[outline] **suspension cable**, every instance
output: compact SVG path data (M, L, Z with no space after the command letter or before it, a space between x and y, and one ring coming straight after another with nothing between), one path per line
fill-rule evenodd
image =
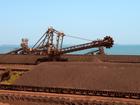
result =
M65 36L78 39L83 40L90 41L94 41L89 39L88 39L75 36L68 35L64 34L64 36ZM59 33L59 31L55 30L56 29L52 29L57 33Z
M90 41L94 41L92 40L88 39L75 36L67 35L65 35L65 36L78 39L83 40Z

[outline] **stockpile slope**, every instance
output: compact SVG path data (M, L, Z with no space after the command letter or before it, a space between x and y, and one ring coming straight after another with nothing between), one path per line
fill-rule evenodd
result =
M136 64L126 63L125 64L121 63L103 63L83 62L49 62L47 63L42 63L36 66L33 70L26 73L15 82L15 84L20 85L42 86L45 87L53 87L72 88L89 89L94 90L92 89L109 90L128 91L140 91L140 64Z

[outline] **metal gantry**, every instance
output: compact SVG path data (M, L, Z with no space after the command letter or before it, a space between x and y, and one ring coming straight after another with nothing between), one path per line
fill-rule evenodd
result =
M29 48L28 45L28 40L26 39L22 39L21 48L15 50L8 53L9 54L27 54L44 55L51 56L51 57L55 56L59 56L63 54L69 53L82 50L93 48L99 48L99 50L97 50L101 53L104 52L103 49L104 47L108 48L112 47L114 42L112 38L109 36L104 37L104 39L100 40L96 40L92 41L87 39L73 36L67 35L62 32L60 32L51 27L43 34L43 35L35 44L32 48ZM86 43L77 45L64 48L62 47L63 45L64 36L72 37L75 38L85 40L91 41L88 43Z

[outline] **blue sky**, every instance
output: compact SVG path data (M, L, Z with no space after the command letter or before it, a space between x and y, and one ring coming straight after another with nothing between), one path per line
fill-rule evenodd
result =
M28 38L30 44L34 44L41 36L45 32L49 26L52 26L56 29L62 31L66 34L85 38L93 40L100 38L102 38L107 35L111 35L114 39L116 44L140 44L140 0L21 0L0 0L0 44L19 44L22 37ZM69 38L66 37L64 43L67 44L73 44L84 43L85 41Z

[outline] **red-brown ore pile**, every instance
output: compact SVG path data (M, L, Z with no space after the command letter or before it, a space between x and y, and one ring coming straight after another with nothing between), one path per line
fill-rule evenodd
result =
M47 87L53 87L72 88L89 89L93 90L94 89L105 90L109 90L128 91L140 91L140 64L120 63L102 63L84 62L50 62L46 63L42 63L35 67L33 70L26 73L21 77L17 80L15 84L22 85L40 86Z

